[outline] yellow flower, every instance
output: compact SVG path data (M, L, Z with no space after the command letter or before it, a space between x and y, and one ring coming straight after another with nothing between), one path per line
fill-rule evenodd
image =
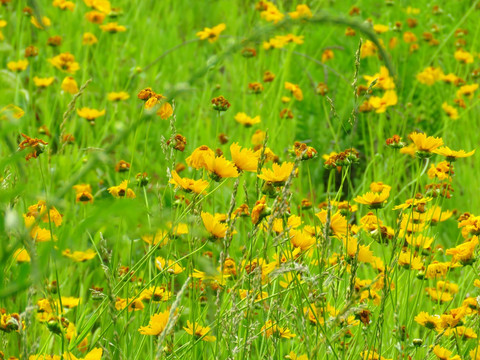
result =
M51 21L48 17L44 16L42 18L40 23L36 17L37 16L31 16L31 20L30 22L37 28L41 30L42 30L46 27L52 26L51 25Z
M376 24L373 26L373 30L378 34L381 34L387 32L389 29L390 28L386 25L380 24Z
M137 298L133 299L128 299L117 298L116 300L115 307L117 310L121 310L125 309L128 304L128 310L129 312L134 311L139 311L143 310L145 306L144 305L141 299Z
M447 255L452 255L452 264L458 261L465 265L465 264L469 264L473 261L474 253L479 241L477 236L473 236L470 240L463 243L459 245L454 248L447 249L445 253Z
M435 68L431 66L425 69L417 75L417 80L421 83L429 86L433 85L436 81L442 80L444 78L444 74L442 70L439 68Z
M219 221L219 219L211 214L206 212L202 212L201 215L203 223L206 229L213 237L218 238L224 238L226 234L228 228L226 224Z
M99 42L95 35L89 32L87 32L83 34L82 40L82 44L85 45L93 45Z
M366 40L366 41L362 43L360 50L360 56L362 59L366 57L375 56L377 52L377 47L372 41L368 40Z
M111 5L109 0L84 0L84 3L89 7L91 7L103 13L108 14L111 12Z
M397 95L395 91L393 90L387 90L381 98L376 96L371 96L368 101L368 103L372 108L376 110L376 113L383 113L386 111L387 107L396 105L398 101Z
M185 160L188 165L198 170L198 169L203 168L207 168L207 161L215 157L215 153L208 146L204 145L202 145L193 151L191 155Z
M149 244L151 244L156 245L160 243L159 247L165 246L169 241L168 233L167 232L162 230L158 230L154 235L149 234L141 236L142 240Z
M87 202L93 203L93 199L92 190L91 186L88 184L79 184L74 186L73 187L73 188L76 192L76 202L88 203Z
M455 120L459 118L458 111L456 108L450 105L449 106L447 102L445 102L442 104L442 108L449 117L453 120Z
M469 98L469 99L473 98L474 92L478 89L479 85L480 84L470 84L472 85L467 85L461 86L459 90L457 90L456 95L459 99L460 98L463 96L465 96Z
M207 40L211 43L215 42L219 37L220 33L225 30L226 26L224 23L222 23L212 28L205 27L203 31L196 32L196 36L200 38L200 40Z
M288 339L292 338L296 336L296 334L291 333L291 331L287 328L280 327L275 323L271 320L268 320L261 329L261 331L267 338L273 335L279 337Z
M354 199L355 202L366 205L373 209L381 208L388 198L390 194L390 188L386 188L380 193L368 192L364 195L358 196Z
M474 62L474 58L472 54L462 49L458 49L454 54L455 59L460 62L464 64L469 64Z
M168 261L161 257L156 257L155 260L155 264L157 268L161 271L165 270L169 273L174 274L179 274L185 270L185 268L181 267L178 263L170 259Z
M475 152L475 150L473 150L469 152L465 152L464 150L460 150L458 151L452 150L446 146L443 146L432 151L435 153L442 156L445 156L449 162L455 161L458 158L463 158L472 156Z
M291 91L292 95L294 96L296 100L301 101L303 100L303 95L302 91L298 85L289 82L285 82L285 89Z
M265 8L263 8L260 14L261 18L269 22L274 22L272 23L276 24L283 19L285 15L279 11L279 9L272 3L268 1L264 1L263 4L265 4Z
M61 296L61 299L62 307L70 309L73 308L77 307L80 303L81 300L79 298L71 297L67 297ZM57 299L57 304L60 305L60 304Z
M162 104L162 105L158 110L156 114L162 119L165 120L169 118L173 115L173 108L170 103L166 102Z
M312 18L312 13L309 7L305 4L300 4L296 6L296 10L294 12L290 12L288 13L291 18L294 19L301 19Z
M98 110L84 107L80 109L77 109L77 114L81 117L89 121L92 121L99 117L104 115L105 114L105 110Z
M203 179L195 180L187 178L182 178L178 175L176 171L172 171L172 179L168 182L172 184L177 188L181 188L188 192L193 192L197 194L204 194L206 193L205 189L209 186L209 182Z
M401 252L398 259L398 264L403 267L407 269L410 269L419 270L423 268L423 263L421 258L417 256L416 256L409 251L404 251L406 252Z
M16 262L21 263L26 262L30 262L31 260L31 259L26 249L22 248L23 249L18 249L14 252L13 257L14 258Z
M428 136L424 133L420 133L414 132L409 135L409 136L416 148L417 152L429 153L443 145L443 139L436 137Z
M55 7L57 7L61 9L62 10L66 10L73 11L75 7L75 3L65 0L54 0L52 4Z
M230 147L231 157L232 155L232 160L237 168L244 171L256 172L258 167L259 155L258 153L246 148L242 149L237 143L233 143Z
M279 165L275 163L272 164L272 170L263 168L262 173L257 176L267 182L269 182L276 186L282 186L287 180L292 173L294 167L294 163L285 162L281 164L283 165Z
M208 158L206 162L207 169L211 174L216 181L223 178L235 178L239 176L239 174L233 162L229 161L222 156L218 157Z
M1 120L5 120L10 116L16 119L18 119L22 118L25 114L24 110L17 106L13 104L10 104L0 109L0 118Z
M146 335L153 335L157 336L161 334L165 329L168 323L169 319L169 310L164 311L151 316L148 326L144 326L139 328L138 330L141 334Z
M248 128L249 127L250 127L261 122L261 120L260 116L251 117L246 114L247 113L239 112L241 113L237 113L234 118L237 122L243 125Z
M213 336L207 335L211 330L211 327L205 327L201 326L196 323L191 324L191 322L187 320L187 327L184 327L184 329L187 333L196 337L204 341L211 342L215 341L217 337Z
M55 79L54 77L42 78L35 76L33 79L34 82L37 87L47 87L51 85Z
M347 226L348 226L346 218L338 210L335 214L330 214L329 224L330 222L330 229L336 237L344 237L347 233ZM328 212L325 208L319 212L315 214L319 219L324 226L325 226L327 222Z
M172 292L167 290L163 285L161 286L154 286L147 289L143 290L140 296L141 299L155 302L159 302L161 301L165 302L169 300L172 296Z
M73 355L74 354L68 353L64 353L64 359L69 360L100 360L103 354L103 349L99 348L94 348L83 358L78 358ZM51 360L55 360L55 356L53 356ZM49 360L46 358L44 359L38 359L41 360ZM31 360L33 359L28 359Z
M27 59L22 59L24 60L12 61L8 62L7 64L7 68L12 71L19 72L25 70L28 66L29 63Z
M71 259L75 261L76 262L84 262L91 259L96 258L94 257L98 254L94 251L95 250L89 249L85 251L75 251L72 253L70 249L67 249L62 252L62 255Z
M70 73L74 73L80 69L79 63L75 61L75 56L68 52L65 53L62 53L48 60L53 66L60 70Z
M101 25L100 27L104 32L115 33L120 32L124 32L128 29L126 27L122 25L118 25L118 23L116 22L111 22L104 25Z
M105 13L99 12L101 11L97 11L93 10L95 11L90 11L85 14L85 18L90 22L96 24L101 24L104 20L106 16Z
M109 193L113 195L114 197L119 198L124 197L134 199L132 198L137 198L133 190L129 188L128 187L128 180L124 180L120 185L108 188Z
M364 78L367 82L367 86L370 87L375 80L376 82L374 86L373 85L374 88L378 87L384 90L391 90L395 88L395 83L393 77L391 77L388 70L386 66L381 66L380 71L380 72L373 75L372 76L366 75L363 76Z
M112 92L108 93L107 98L108 100L113 102L126 100L129 99L130 95L126 92L122 91L123 92Z
M73 95L74 94L78 93L79 89L77 83L73 77L69 76L66 76L62 82L61 86L62 90L69 93Z
M437 315L430 315L426 312L421 311L414 319L417 323L427 328L427 329L436 330L441 330L441 320L439 316Z

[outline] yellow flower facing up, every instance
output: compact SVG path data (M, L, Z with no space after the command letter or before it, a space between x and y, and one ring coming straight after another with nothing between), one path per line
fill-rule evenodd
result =
M435 330L441 330L441 320L440 316L436 315L430 315L426 312L421 311L414 319L414 321L428 329Z
M218 238L224 238L226 234L228 228L226 224L221 222L220 221L217 217L211 214L206 212L202 212L201 215L202 220L204 225L206 229L213 237Z
M62 53L48 60L54 67L62 71L68 72L73 74L74 73L80 69L80 67L79 63L75 61L75 57L71 53L65 52L67 53Z
M128 29L125 26L121 25L120 25L116 22L111 22L104 25L101 25L100 28L105 32L111 33L111 34L120 32L124 32Z
M447 115L448 116L453 120L457 120L459 117L458 110L454 107L450 105L446 102L445 101L442 105L442 108Z
M469 152L465 152L464 150L460 150L458 151L452 150L448 147L447 146L443 146L432 151L436 154L446 157L447 161L452 162L456 160L458 158L463 158L472 156L475 152L475 150L473 150Z
M283 186L289 177L292 173L294 168L294 163L285 162L280 165L273 163L272 165L272 169L262 169L262 173L257 176L261 179L267 182L271 183L275 186Z
M130 98L130 96L127 92L121 91L123 92L112 92L108 93L107 98L109 101L116 102L126 100Z
M174 188L180 188L188 192L193 192L197 194L204 194L206 193L205 189L209 186L209 182L203 179L195 180L187 178L181 178L176 171L172 171L172 179L168 182L176 186Z
M133 199L137 197L136 196L134 192L131 188L128 188L128 180L124 180L120 185L108 188L109 193L113 195L116 198L124 198L124 197Z
M385 188L381 193L369 192L363 195L359 196L358 196L353 200L356 202L364 205L368 205L370 209L377 209L383 207L384 204L388 198L390 194L390 190L389 188Z
M211 342L215 341L216 340L216 336L206 335L211 331L211 327L205 327L201 326L196 323L191 323L191 322L187 320L187 327L184 327L184 330L189 334L196 337L197 339L201 339L202 341Z
M398 101L397 93L393 90L388 90L390 91L386 91L382 97L372 96L369 98L368 103L375 111L377 113L384 113L387 109L388 107L396 105Z
M215 42L219 37L221 32L222 32L226 29L226 25L222 23L212 28L205 27L203 31L196 32L196 36L201 40L207 40L211 43Z
M77 109L77 114L88 121L92 124L94 124L95 119L104 115L105 115L105 110L100 110L84 107L80 109Z
M94 250L90 249L89 249L85 251L73 251L73 252L69 249L67 249L62 252L62 255L75 261L76 262L84 262L93 259L97 254Z
M7 68L12 71L17 72L23 71L28 67L29 63L27 59L23 59L21 60L15 61L11 61L7 63Z
M146 335L152 335L157 336L161 334L165 330L169 320L169 310L164 311L151 316L148 326L144 326L139 328L138 330L141 334Z
M235 120L236 121L241 124L245 127L250 127L261 122L261 120L260 116L251 117L246 114L247 113L239 112L241 113L237 113L234 118Z
M305 4L300 4L296 6L296 10L294 12L290 12L288 13L291 18L294 19L305 19L312 18L313 15L309 7Z
M416 149L417 156L422 157L426 157L430 156L433 151L434 150L443 145L443 139L436 137L428 136L424 133L413 132L408 136L414 144Z
M36 86L41 88L45 88L49 86L53 83L55 79L54 77L42 78L35 76L33 79L34 82Z
M272 320L268 320L261 329L261 331L264 335L266 337L276 336L279 337L289 339L296 337L296 334L291 333L291 332L288 328L284 328L279 326L274 322Z
M239 176L238 171L234 163L226 159L222 156L218 157L208 158L206 162L207 169L211 174L212 178L216 181L225 178L235 178Z
M243 171L256 172L257 170L259 158L259 153L247 148L242 149L237 143L233 143L230 147L230 150L233 162L237 168Z

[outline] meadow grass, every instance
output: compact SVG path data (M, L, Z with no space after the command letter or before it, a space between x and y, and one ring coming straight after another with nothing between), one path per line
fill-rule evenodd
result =
M0 0L0 103L0 234L2 241L0 248L0 359L328 359L480 359L477 336L480 329L478 294L480 279L477 257L480 206L476 198L480 184L477 154L445 153L440 142L452 149L470 151L478 146L479 113L478 80L478 1L437 2L379 1L313 1L305 5L295 1L264 2L87 0L82 1ZM248 127L236 120L240 112L261 120ZM224 96L229 105L215 111L213 102ZM109 32L101 28L112 21L123 27ZM234 156L233 143L250 150ZM113 102L108 94L122 91L124 98ZM74 55L58 64L55 57L67 53ZM53 36L61 36L61 44L52 47ZM225 23L225 29L216 32L210 28ZM75 84L68 87L65 79L71 75ZM37 26L44 16L50 20L43 26ZM206 26L207 40L198 35ZM267 82L265 71L275 75Z

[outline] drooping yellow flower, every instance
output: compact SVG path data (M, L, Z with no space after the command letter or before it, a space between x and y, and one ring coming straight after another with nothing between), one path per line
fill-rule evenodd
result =
M5 120L8 118L12 117L16 119L20 119L21 118L25 115L25 111L21 108L13 104L10 104L0 109L0 120Z
M26 249L22 248L23 249L18 249L14 252L13 256L13 260L14 258L16 262L21 263L26 262L30 262L31 260L31 258Z
M218 218L211 214L206 212L202 212L201 215L202 220L204 225L206 229L213 237L218 238L224 238L226 234L228 228L226 224L221 222L220 222Z
M161 334L165 329L168 323L169 319L169 315L170 311L166 309L166 311L155 314L151 316L148 326L143 326L138 329L139 332L144 335L153 335L157 336Z
M473 236L470 240L463 243L459 245L454 248L447 249L445 253L447 255L452 255L452 263L459 262L463 264L470 264L473 259L474 253L479 241L477 236Z
M113 187L108 188L109 193L113 195L114 197L118 198L122 198L124 197L134 199L132 198L136 198L136 196L134 192L131 188L128 188L128 180L123 180L120 185L116 186L111 186Z
M284 185L287 180L293 172L294 164L295 163L285 162L280 165L273 163L272 165L272 169L267 169L263 168L261 174L258 175L258 177L267 182L271 183L275 186L280 186Z
M354 199L355 202L366 205L373 209L381 208L388 198L390 194L390 189L386 188L380 193L368 192L364 195L358 196Z
M187 333L196 337L197 338L207 342L212 342L216 340L216 336L206 335L211 331L211 327L205 327L201 326L196 323L191 323L188 319L187 321L187 327L184 327L184 329Z
M239 112L241 113L237 113L234 118L237 122L243 125L248 128L249 127L250 127L261 122L261 120L260 116L251 117L246 114L247 113Z
M213 179L218 180L225 178L235 178L239 176L238 171L234 163L226 159L222 156L216 157L206 159L207 170L211 173Z
M244 171L256 172L257 170L259 158L259 153L247 148L242 149L237 143L233 143L230 147L231 157L232 155L232 160L237 168Z
M212 28L205 27L203 31L196 32L196 36L201 40L207 40L211 43L215 42L219 37L220 33L226 29L226 25L222 23Z
M303 93L300 87L296 84L291 83L289 82L285 82L285 89L291 91L292 95L294 96L296 100L301 101L303 100Z
M74 78L70 76L66 76L62 82L61 86L62 90L69 93L73 95L74 94L78 93L79 90L78 85Z
M475 150L473 150L469 152L465 152L464 150L458 150L460 151L451 150L448 146L444 146L433 150L433 153L435 153L439 155L447 157L447 161L451 162L455 161L458 158L463 158L472 156L475 152Z
M215 158L215 153L208 146L204 145L202 145L193 151L191 155L185 160L188 165L198 170L198 169L203 168L207 168L207 163L210 159Z
M335 212L337 213L331 214L329 221L330 227L329 231L331 231L334 235L338 237L344 237L347 233L348 227L348 223L346 218L342 215L340 211ZM328 212L325 208L319 212L315 214L324 226L327 224Z
M374 56L377 54L378 49L376 45L370 40L366 40L366 41L362 43L360 50L360 56L362 59L367 57Z

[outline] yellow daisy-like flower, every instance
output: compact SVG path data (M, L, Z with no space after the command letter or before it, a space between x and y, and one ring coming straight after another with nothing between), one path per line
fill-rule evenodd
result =
M384 204L388 198L390 194L390 188L386 188L380 193L368 192L364 195L358 196L354 199L355 202L369 206L369 208L376 209L381 208Z
M60 70L70 73L74 73L80 69L79 63L75 61L75 56L70 53L66 52L58 55L48 60L53 66Z
M458 150L460 151L451 150L448 146L444 146L433 150L433 153L444 156L448 159L446 160L451 162L455 161L458 158L463 158L472 156L475 152L475 150L473 150L469 152L465 152L464 150Z
M84 107L80 109L77 109L77 114L81 117L89 121L93 121L97 118L104 115L105 114L105 110L98 110L90 108Z
M55 79L54 77L42 78L35 76L33 79L34 82L37 87L43 87L43 88L47 87L51 85Z
M296 6L296 10L294 12L290 12L288 13L291 18L294 19L303 19L312 18L313 15L309 7L305 4L300 4Z
M133 190L129 188L128 187L128 180L124 180L120 185L108 188L109 193L113 195L114 197L119 198L125 197L128 198L132 198L130 199L136 198L136 196Z
M423 155L427 155L432 152L439 147L443 145L443 139L436 137L428 136L424 133L413 132L409 136L415 146L418 155L419 151Z
M62 82L61 86L62 90L69 93L73 95L74 94L78 93L79 90L78 85L74 78L70 76L66 76Z
M201 215L203 223L206 229L213 237L218 238L224 238L226 234L228 228L226 224L221 222L220 221L217 217L211 214L206 212L202 212Z
M111 22L104 25L101 25L100 27L104 32L113 33L124 32L128 29L126 27L122 25L118 25L118 23L116 22Z
M296 335L296 334L291 333L291 332L288 328L284 328L279 326L274 322L272 320L268 320L265 324L261 329L261 331L267 338L273 335L276 336L283 338L289 339L297 336Z
M256 172L257 170L259 158L259 153L252 150L246 148L242 149L237 143L233 143L230 147L231 157L232 155L232 160L237 168L244 171Z
M193 192L197 194L204 194L206 193L205 189L209 186L209 182L203 179L195 180L187 178L181 178L176 171L172 171L172 179L168 182L172 184L177 188L181 188L188 192Z
M108 93L107 98L108 100L113 102L126 100L129 99L130 95L126 92L122 91L123 92L112 92Z
M161 271L162 271L166 270L168 273L173 274L178 274L182 273L185 269L185 268L181 266L176 262L170 259L168 261L161 257L157 257L156 259L155 257L155 264L157 268Z
M440 330L441 328L441 320L440 316L436 315L429 315L428 312L423 312L422 310L414 319L417 323L427 328L428 329L436 330Z
M459 117L458 110L454 107L450 105L446 102L445 101L442 105L442 108L449 117L453 120L457 120Z
M215 157L215 153L208 146L204 145L202 145L193 151L191 155L185 160L188 165L198 170L198 169L203 168L207 168L207 161Z
M144 326L139 328L138 330L141 334L146 335L153 335L157 336L161 334L165 329L168 323L169 319L169 310L164 311L151 316L148 326Z
M29 63L27 59L24 59L16 61L11 61L7 63L7 68L12 71L17 72L23 71L24 70L28 67Z
M217 180L217 181L223 178L235 178L239 176L238 171L234 163L226 159L222 156L218 157L208 158L206 162L207 169L211 174L213 179Z
M205 27L203 31L196 32L196 36L200 38L200 40L207 40L211 43L215 42L219 37L220 33L226 29L226 25L222 23L212 28Z
M271 183L276 186L280 186L284 185L287 180L292 172L294 167L294 163L285 162L280 165L273 163L272 165L272 169L262 169L262 173L257 176L265 181Z
M206 335L211 331L211 327L205 327L201 326L196 323L191 323L191 322L187 320L187 327L184 327L184 330L189 334L195 336L195 337L200 339L200 337L202 341L212 342L216 340L215 336Z
M292 95L294 96L296 100L301 101L303 100L303 93L300 87L296 84L291 83L289 82L285 82L285 89L291 91Z
M83 34L82 41L82 45L86 45L90 46L95 44L98 43L98 39L97 38L93 33L87 32Z
M246 114L247 113L239 112L241 113L237 113L234 118L237 122L243 125L245 126L243 127L250 127L261 122L261 120L260 116L251 117Z
M84 262L88 260L93 259L97 254L94 250L90 249L89 249L85 251L77 251L71 252L71 249L67 249L62 252L62 255L71 259L75 261L76 262Z

